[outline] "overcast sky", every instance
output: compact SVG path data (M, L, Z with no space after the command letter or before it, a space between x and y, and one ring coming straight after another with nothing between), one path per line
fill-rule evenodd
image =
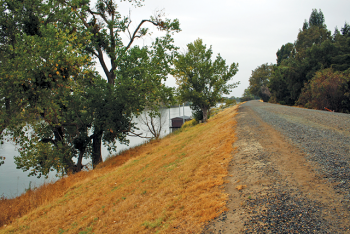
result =
M321 10L324 14L327 27L333 34L336 25L340 31L345 22L350 23L350 0L293 0L287 1L279 0L159 0L145 0L143 8L133 8L130 3L123 3L119 5L121 15L127 15L131 10L132 25L135 29L141 19L147 19L157 11L164 9L165 17L171 19L179 19L182 31L174 35L176 45L181 48L180 51L185 51L188 44L200 37L208 48L211 44L213 49L213 60L219 52L228 64L239 63L239 72L232 78L235 82L240 80L240 85L232 91L231 96L240 97L249 84L249 80L252 70L264 63L276 63L276 51L284 44L295 41L305 19L308 20L313 9ZM143 39L139 39L138 43L149 43L155 35ZM174 78L169 78L166 83L169 86L176 86ZM158 30L150 27L154 31Z

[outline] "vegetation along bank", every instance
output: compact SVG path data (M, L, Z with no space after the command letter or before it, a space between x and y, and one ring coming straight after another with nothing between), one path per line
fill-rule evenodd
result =
M286 43L276 52L277 64L262 64L252 71L252 75L249 79L249 86L245 91L243 100L254 99L254 96L273 103L277 103L287 105L297 105L309 108L348 113L350 112L350 99L349 97L350 89L350 25L346 22L341 29L335 28L333 33L327 29L324 16L321 10L314 9L311 14L309 20L305 20L300 30L294 43Z
M155 233L199 233L205 222L217 216L225 210L225 206L228 196L221 188L227 175L228 165L232 158L236 107L231 107L210 118L207 123L185 128L158 141L152 141L147 144L128 151L105 162L93 171L81 172L63 179L52 185L30 192L18 198L0 201L1 217L2 226L0 233L95 233ZM41 204L32 205L29 203L41 200ZM39 200L41 194L45 196ZM19 213L10 214L15 211Z

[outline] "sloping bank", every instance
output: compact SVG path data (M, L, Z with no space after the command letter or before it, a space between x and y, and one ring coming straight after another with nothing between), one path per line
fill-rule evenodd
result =
M224 110L212 118L207 123L183 129L177 133L168 136L157 142L153 142L125 152L121 155L111 159L104 163L101 168L86 173L68 188L63 195L52 201L40 206L28 214L1 228L0 233L128 233L198 233L207 221L217 216L226 209L225 205L228 195L224 193L222 185L227 174L228 165L232 157L232 145L234 141L234 133L236 106ZM120 166L120 161L127 161Z

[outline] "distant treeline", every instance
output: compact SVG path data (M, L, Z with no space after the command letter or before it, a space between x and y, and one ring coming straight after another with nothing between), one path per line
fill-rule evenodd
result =
M300 105L309 108L324 109L328 109L340 112L349 113L350 108L350 26L347 22L340 30L336 27L333 34L327 29L322 11L313 9L309 20L304 22L303 26L300 30L294 43L287 43L280 48L277 52L277 64L263 64L254 70L249 80L251 85L244 92L243 99L252 99L255 95L267 102L277 103L289 105Z

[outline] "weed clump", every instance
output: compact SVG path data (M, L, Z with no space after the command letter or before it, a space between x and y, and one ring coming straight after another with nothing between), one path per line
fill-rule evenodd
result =
M194 126L198 124L198 121L195 119L191 119L193 120L186 121L181 127L182 129Z

